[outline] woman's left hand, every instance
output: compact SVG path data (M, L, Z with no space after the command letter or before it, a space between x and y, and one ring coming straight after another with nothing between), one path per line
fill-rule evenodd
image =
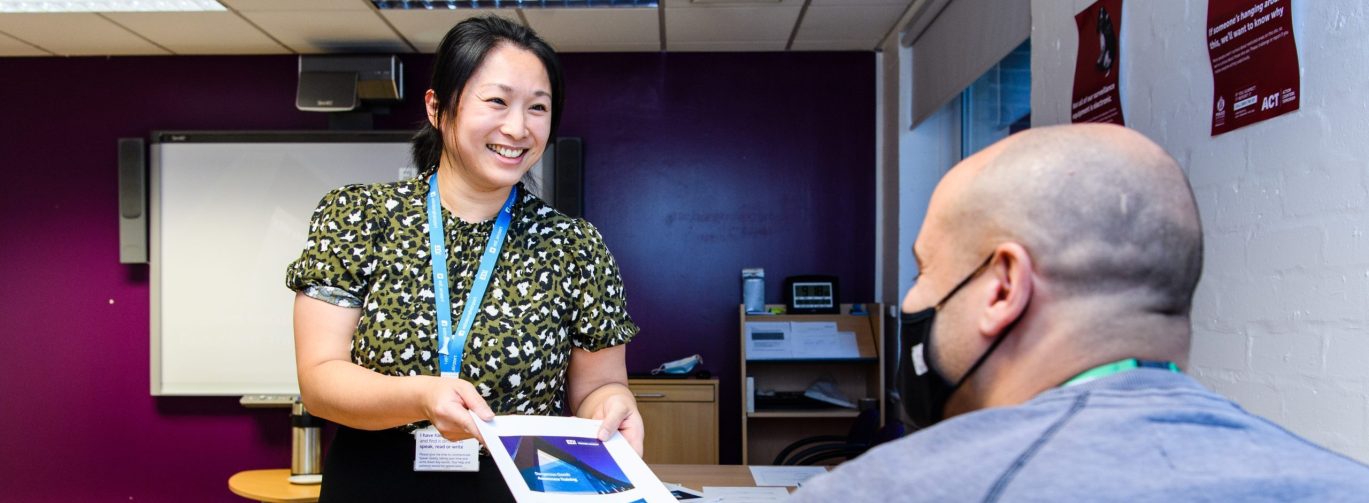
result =
M597 438L601 441L607 441L615 431L620 432L640 457L643 453L644 424L637 409L635 401L630 394L614 393L605 397L591 413L590 418L602 420Z

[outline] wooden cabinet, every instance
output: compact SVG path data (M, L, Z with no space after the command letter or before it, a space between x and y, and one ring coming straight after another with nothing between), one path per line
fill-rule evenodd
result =
M747 315L744 306L739 306L741 350L742 444L742 464L769 465L783 448L797 440L816 435L846 435L859 413L857 409L837 408L807 408L801 405L791 408L758 407L751 394L756 390L772 390L780 392L803 391L819 378L831 378L838 390L854 404L863 400L879 408L879 417L884 418L883 350L882 305L875 303L863 304L868 315ZM839 331L855 333L858 356L835 358L747 359L747 322L835 322ZM851 304L842 304L841 313L849 313ZM752 382L753 389L748 389L748 381Z
M648 464L718 464L718 381L697 379L629 379L629 386L634 395L645 425L644 458Z

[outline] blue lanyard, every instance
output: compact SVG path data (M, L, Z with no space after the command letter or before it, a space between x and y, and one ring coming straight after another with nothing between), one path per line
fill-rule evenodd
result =
M430 177L427 204L432 269L439 338L439 367L441 375L453 377L459 376L464 347L475 318L481 304L507 234L511 219L511 211L517 195L517 186L513 187L497 218L480 262L478 272L470 289L454 337L451 324L452 320L450 293L447 270L447 254L436 172Z

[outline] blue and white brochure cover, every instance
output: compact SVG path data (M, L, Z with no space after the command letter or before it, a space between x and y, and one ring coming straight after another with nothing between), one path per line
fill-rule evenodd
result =
M516 500L522 503L553 502L578 502L669 503L677 501L620 434L616 433L607 441L600 442L596 436L601 421L572 417L528 416L498 416L488 423L476 418L476 422L491 454Z

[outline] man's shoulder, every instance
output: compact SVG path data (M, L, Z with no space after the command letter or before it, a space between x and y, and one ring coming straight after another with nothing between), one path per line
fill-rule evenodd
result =
M873 450L804 486L799 501L831 501L837 498L876 499L896 495L910 501L981 500L990 496L1089 498L1090 494L1132 495L1184 493L1205 494L1219 500L1268 494L1309 495L1330 499L1362 489L1369 495L1369 467L1317 446L1207 390L1188 377L1134 376L1115 382L1050 391L1020 406L984 410L960 416Z
M883 444L811 481L795 495L798 501L835 501L839 498L860 501L883 499L896 495L906 501L953 501L982 499L996 476L1009 468L1019 453L1026 449L1047 430L1068 404L1052 402L1043 404L983 410L955 418L897 440Z

